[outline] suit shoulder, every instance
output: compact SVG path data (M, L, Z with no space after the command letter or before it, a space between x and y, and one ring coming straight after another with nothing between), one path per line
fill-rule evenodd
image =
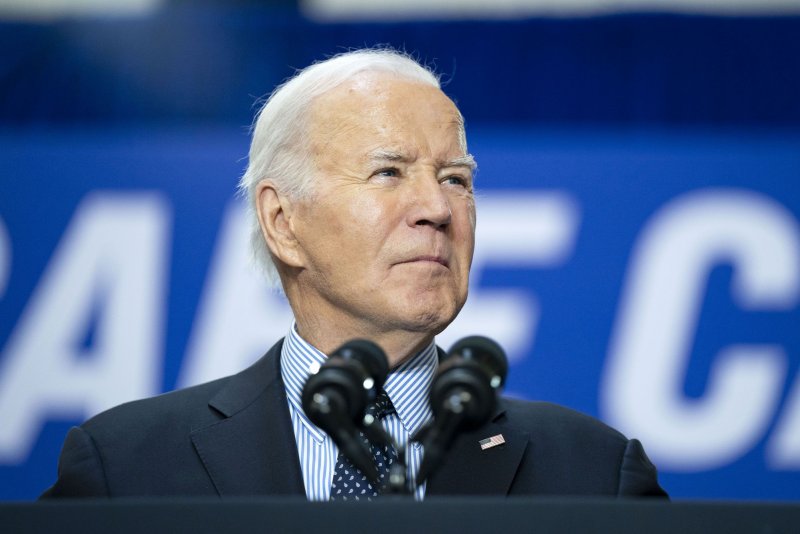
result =
M202 384L170 392L147 398L124 403L93 416L82 425L85 430L94 436L110 433L116 433L116 429L124 428L127 435L145 427L158 427L173 428L207 424L218 419L208 405L209 400L231 379L227 377Z
M215 423L223 417L222 410L230 409L232 397L235 404L245 404L256 398L271 380L279 375L278 363L282 339L264 355L250 366L236 374L201 384L177 390L152 397L125 403L105 411L91 418L82 425L85 430L93 435L106 429L117 429L124 428L126 433L130 435L137 429L153 429L157 427L168 433L178 430L190 432L200 427ZM214 408L208 404L214 399Z
M227 378L149 398L125 403L105 411L91 418L78 428L73 428L66 438L59 463L59 476L55 485L46 492L44 496L103 496L156 495L162 489L167 493L191 493L192 488L209 489L209 481L197 475L199 459L195 458L190 436L194 429L216 423L221 418L207 403L228 382Z
M624 435L596 418L567 407L553 403L538 401L531 401L509 398L504 398L503 402L509 422L523 430L541 438L545 437L558 440L562 442L584 444L592 443L596 445L604 443L610 446L624 447L628 440Z
M595 418L572 409L551 403L503 399L502 404L504 411L498 423L525 435L528 440L521 466L521 474L516 479L512 493L527 494L580 495L666 495L658 485L655 469L646 457L637 440L629 440L621 433Z

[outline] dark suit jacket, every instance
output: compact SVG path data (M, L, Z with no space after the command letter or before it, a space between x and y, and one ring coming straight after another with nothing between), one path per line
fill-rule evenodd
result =
M70 430L61 453L57 481L41 497L80 497L179 496L304 495L301 471L279 365L281 341L254 365L234 376L113 408ZM630 440L597 420L553 404L503 399L489 424L476 431L460 436L438 471L428 481L427 495L665 495L657 482L656 471L637 440ZM502 433L506 444L481 451L478 441Z

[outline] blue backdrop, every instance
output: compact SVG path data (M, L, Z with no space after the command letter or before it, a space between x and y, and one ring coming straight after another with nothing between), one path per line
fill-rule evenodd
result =
M111 405L239 370L269 347L289 327L288 307L249 270L242 207L233 192L245 163L253 101L298 67L348 46L391 42L436 63L467 118L470 149L479 162L478 241L469 305L440 341L445 346L463 334L488 333L506 345L512 364L507 390L512 395L561 403L602 418L643 442L662 472L663 485L675 497L800 499L800 201L799 19L729 19L653 16L495 22L313 25L288 8L206 8L170 8L144 19L1 25L0 117L0 499L32 499L54 479L57 453L68 427Z

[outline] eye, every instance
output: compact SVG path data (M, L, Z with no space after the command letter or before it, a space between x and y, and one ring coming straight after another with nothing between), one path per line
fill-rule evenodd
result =
M378 170L374 174L374 176L389 177L394 177L399 176L400 172L396 167L389 167Z
M443 179L442 183L449 185L461 186L466 188L468 185L468 180L464 177L460 175L448 175Z

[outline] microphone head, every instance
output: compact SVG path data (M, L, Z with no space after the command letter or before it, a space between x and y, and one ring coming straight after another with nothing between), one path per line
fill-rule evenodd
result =
M432 410L437 418L457 415L461 431L476 428L486 422L496 407L497 399L497 392L504 384L508 366L504 351L497 343L483 336L470 336L455 343L442 363L432 384L430 396Z
M338 414L352 421L357 426L361 425L365 409L368 403L373 400L382 387L388 374L388 364L384 351L376 344L370 341L357 339L347 342L332 352L317 372L309 377L304 386L301 397L303 409L308 417L318 426L330 434L328 426L330 422L327 412L332 408L336 410ZM335 400L337 407L327 406Z
M384 351L374 342L364 339L355 339L345 343L331 354L331 358L341 357L346 360L358 362L363 368L364 373L368 379L372 379L372 385L364 384L365 389L372 390L376 393L382 389L389 372L389 365Z
M461 358L466 361L476 362L486 374L492 389L499 390L504 385L508 371L508 361L505 352L500 345L491 339L483 336L469 336L458 341L451 347L446 361L452 358Z
M342 417L356 424L362 417L368 401L368 392L363 388L363 383L366 379L365 375L349 363L339 359L329 361L315 374L311 375L306 382L302 391L301 399L303 410L312 422L330 434L331 417L333 413L337 420Z

